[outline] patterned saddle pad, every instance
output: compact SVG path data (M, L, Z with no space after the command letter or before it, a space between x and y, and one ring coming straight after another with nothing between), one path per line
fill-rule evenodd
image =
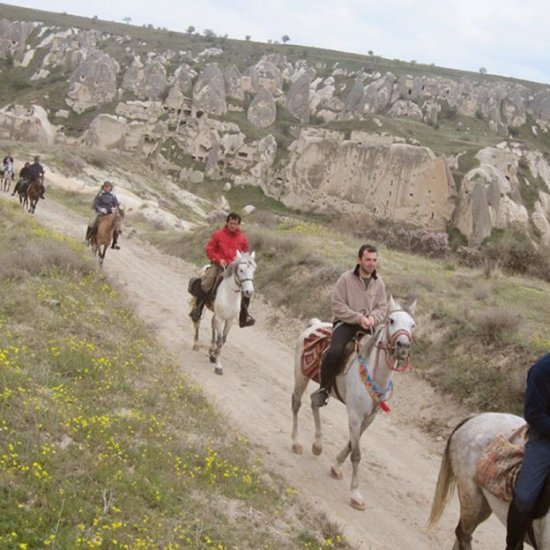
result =
M304 347L301 360L301 369L304 375L313 380L320 383L320 368L323 355L328 348L330 344L332 332L332 327L319 327L312 332L308 336L304 341Z
M475 482L480 486L486 489L500 499L508 502L512 500L516 480L523 460L527 435L527 424L508 437L499 434L492 443L487 446L476 466ZM511 438L518 442L512 442Z
M301 370L304 375L318 383L320 382L320 370L323 357L331 342L332 326L319 326L304 339L304 347L301 360ZM343 358L338 371L348 372L350 364L348 360L350 356L358 347L365 337L370 337L362 333L358 333L346 346Z

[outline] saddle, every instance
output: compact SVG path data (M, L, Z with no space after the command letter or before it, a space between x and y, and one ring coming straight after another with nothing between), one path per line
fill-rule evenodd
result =
M474 480L478 485L486 489L498 498L511 503L513 498L515 484L523 461L528 434L528 426L526 424L507 437L500 433L491 444L489 444L476 465L476 472ZM550 474L546 479L543 487L531 516L531 519L537 519L546 515L550 509ZM534 535L530 533L531 540L535 540ZM511 441L517 438L517 444Z
M188 283L188 287L187 289L190 294L199 300L205 298L203 290L201 284L201 277L191 277ZM207 293L206 298L207 304L211 304L214 302L218 288L223 279L223 275L219 274L211 290Z
M320 384L320 371L323 358L330 345L332 332L332 327L320 326L310 333L304 340L304 345L301 360L301 370L304 375ZM339 366L336 375L343 371L343 366L348 364L348 360L352 353L358 349L364 337L371 336L359 331L346 346L342 361Z
M489 444L476 464L475 482L480 486L486 489L500 499L508 502L512 500L516 481L524 457L527 432L527 424L515 431L507 437L501 433ZM511 441L518 438L517 444Z

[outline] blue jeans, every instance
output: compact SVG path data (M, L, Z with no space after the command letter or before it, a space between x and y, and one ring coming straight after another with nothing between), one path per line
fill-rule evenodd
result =
M529 437L526 445L524 458L515 487L514 501L518 510L524 514L530 514L534 508L538 498L543 488L545 480L550 470L550 439L544 438L530 430Z

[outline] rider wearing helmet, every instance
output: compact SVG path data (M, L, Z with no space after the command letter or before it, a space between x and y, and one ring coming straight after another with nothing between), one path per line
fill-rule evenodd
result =
M43 167L40 163L40 157L35 155L33 164L29 167L30 173L30 181L36 180L41 188L41 198L45 199L44 192L45 194L44 177L45 171Z
M109 181L105 181L100 190L94 198L93 205L94 211L88 225L85 239L87 244L89 244L91 238L95 233L99 219L103 216L112 213L113 209L120 207L120 204L116 195L112 192L113 188L113 184ZM111 248L119 250L120 246L117 244L118 236L118 231L115 231Z

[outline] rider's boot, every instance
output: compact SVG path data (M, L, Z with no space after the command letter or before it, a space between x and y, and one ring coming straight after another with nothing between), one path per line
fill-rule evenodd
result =
M43 184L41 187L41 193L40 198L45 199L45 188Z
M208 294L204 292L201 287L200 291L200 295L196 297L195 304L189 315L192 321L195 322L199 322L202 316L202 312L206 302Z
M241 308L239 318L239 325L241 328L251 326L255 324L255 319L249 314L248 309L250 302L250 297L243 297L241 301Z
M313 406L320 407L327 405L332 386L334 381L334 377L331 366L327 362L325 357L321 366L321 374L320 376L321 380L320 387L316 391L311 394L311 401Z
M531 521L530 515L520 511L517 507L513 499L509 507L507 518L506 550L522 550L525 537Z

